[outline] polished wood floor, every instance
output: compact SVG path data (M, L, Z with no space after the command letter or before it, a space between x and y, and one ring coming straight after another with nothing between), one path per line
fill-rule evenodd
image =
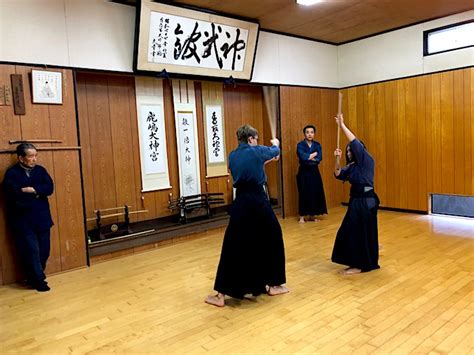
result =
M292 293L278 297L262 296L241 301L229 300L226 308L220 309L203 303L204 296L211 293L223 235L223 228L198 237L139 254L100 263L89 268L52 276L48 280L53 289L47 293L38 293L15 285L0 287L0 352L49 353L130 353L147 352L168 354L205 353L370 353L461 354L474 353L474 303L473 296L474 274L474 222L470 220L382 211L379 216L381 251L380 270L353 276L341 276L336 272L342 267L329 262L333 241L345 208L332 209L322 222L299 225L293 217L282 221L286 246L288 286Z

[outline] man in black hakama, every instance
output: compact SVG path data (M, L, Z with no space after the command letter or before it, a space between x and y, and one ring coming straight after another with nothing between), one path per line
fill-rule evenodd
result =
M240 144L229 156L229 166L233 179L233 184L236 189L236 197L230 209L230 220L224 236L221 255L217 271L214 288L218 293L214 296L208 296L204 302L221 307L225 305L225 295L241 299L247 294L258 295L264 293L271 295L277 295L287 293L288 289L281 284L286 283L284 246L281 227L273 211L263 186L266 180L264 169L264 163L278 156L280 152L278 139L272 139L272 147L257 145L258 133L252 126L246 125L238 128L237 135Z
M319 215L327 214L327 210L323 183L319 169L319 165L322 160L322 148L320 143L314 140L314 135L317 129L312 125L308 125L302 130L306 138L297 144L297 154L299 161L299 168L297 176L299 218L299 223L305 223L304 217L307 215L310 221L320 221L314 216Z

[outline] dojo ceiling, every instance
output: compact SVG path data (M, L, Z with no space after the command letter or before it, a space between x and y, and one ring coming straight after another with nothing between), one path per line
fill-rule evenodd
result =
M319 3L311 6L296 5L295 0L176 0L165 2L170 4L187 5L229 15L258 20L261 29L312 39L338 44L425 21L474 9L474 2L470 0L323 0ZM136 5L137 0L116 0L115 2L132 5Z

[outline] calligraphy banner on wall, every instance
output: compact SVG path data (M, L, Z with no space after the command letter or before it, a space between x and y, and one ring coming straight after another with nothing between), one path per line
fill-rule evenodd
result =
M195 100L194 85L194 81L178 80L173 80L173 96L175 112L176 132L178 160L180 188L180 196L186 196L201 194L199 151Z
M140 106L140 112L141 136L143 139L142 160L144 164L144 170L145 174L165 173L167 169L166 164L166 152L164 122L164 118L161 113L162 109L162 105L143 105Z
M206 177L215 177L228 175L226 147L224 119L223 87L221 83L206 82L202 82L202 91L203 111L205 135L206 153Z
M140 148L140 153L142 184L142 191L151 191L171 188L168 169L168 163L166 139L166 130L163 103L163 93L162 80L153 78L142 78L136 77L136 94L137 108L138 128Z
M170 72L207 76L228 77L232 75L234 78L251 80L251 78L258 33L258 24L254 23L164 4L156 3L149 0L142 0L139 23L136 69L148 71L161 71L165 69Z
M206 132L207 154L207 158L208 164L222 163L225 162L225 155L224 136L222 116L222 110L221 106L208 105L206 108Z

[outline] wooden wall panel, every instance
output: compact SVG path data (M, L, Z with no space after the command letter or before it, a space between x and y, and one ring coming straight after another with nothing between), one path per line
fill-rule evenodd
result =
M428 211L428 193L439 193L473 195L472 160L472 126L473 68L445 72L346 89L342 90L348 101L348 107L344 109L345 120L355 135L365 142L376 163L376 173L375 182L382 206L395 208L424 211Z
M296 181L296 176L299 164L296 153L296 144L304 138L302 130L305 125L312 123L317 127L315 139L322 144L323 160L319 167L322 175L328 208L339 205L343 198L343 185L333 177L334 161L333 153L336 146L336 134L337 130L334 119L337 109L337 90L291 87L281 86L280 91L281 115L283 180L284 202L285 216L296 216L298 212L298 195ZM344 107L350 107L353 101L347 100ZM345 147L343 138L341 144Z
M418 179L418 186L417 184L418 193L413 194L417 196L417 210L423 210L426 208L427 194L428 196L427 174L420 174L419 171L428 171L427 156L428 151L426 136L427 132L426 111L426 89L423 77L416 77L416 95L417 95L415 120L417 120L417 139L415 151L418 153L418 164L415 169Z
M79 163L79 155L74 94L74 84L72 71L63 69L50 69L56 71L61 71L63 75L63 104L57 105L33 104L31 98L31 73L32 67L22 66L0 65L0 77L1 83L8 83L10 74L21 74L23 79L25 99L26 114L21 116L14 115L12 106L0 106L0 117L2 128L0 135L0 148L5 149L14 149L15 145L9 144L8 140L31 139L49 139L60 140L60 143L37 143L37 147L47 149L39 151L38 162L46 168L52 177L55 184L55 191L49 199L53 220L55 224L51 230L51 253L46 271L48 274L80 267L86 265L85 235ZM7 226L3 197L0 192L0 204L1 208L0 221L0 267L1 271L0 284L6 284L18 281L21 275L19 262L13 242L13 236ZM0 155L0 173L2 181L6 169L17 161L15 154L4 153ZM72 150L47 150L51 148L62 149L60 147L72 147Z
M421 77L421 80L423 80L425 85L425 125L426 130L424 133L426 145L427 148L425 157L426 165L426 193L428 194L433 191L433 173L434 169L433 162L433 147L428 146L432 141L431 137L432 132L433 120L431 115L432 111L433 99L432 79L431 74L425 77ZM421 210L427 210L428 203L425 208ZM425 201L428 201L428 197L426 196Z
M454 192L454 168L455 154L454 150L453 113L453 72L440 73L441 85L441 100L440 104L441 110L441 149L442 191L447 193L450 192Z
M132 123L130 118L134 116L132 111L136 111L136 105L131 106L129 100L123 99L128 97L130 87L134 85L134 77L129 77L108 76L108 92L112 146L113 150L112 154L113 168L113 173L115 185L116 206L130 205L135 210L141 209L136 204L136 192L141 188L137 188L133 170L135 157L134 158L130 140Z
M442 183L442 151L441 128L441 90L440 75L433 74L431 83L432 85L432 93L431 97L432 101L431 112L431 119L432 123L431 128L431 142L433 170L432 172L433 184L431 192L443 192Z
M60 254L60 263L61 271L69 270L81 267L87 265L86 254L86 247L84 225L84 218L82 206L82 196L79 157L76 151L67 151L57 151L53 153L53 159L56 173L55 176L55 193L57 209L55 222L58 227Z
M463 125L463 129L465 149L465 166L464 185L465 193L469 195L474 195L474 176L473 172L474 166L474 155L472 151L474 148L473 144L474 136L474 91L472 88L474 85L474 69L469 71L463 71L463 114L464 118Z
M327 203L332 205L340 199L341 185L331 180L335 165L334 150L337 144L337 136L334 130L335 121L334 120L335 113L333 108L338 106L337 97L331 90L321 90L321 113L319 117L321 117L319 127L320 133L318 133L321 140L320 142L323 148L323 160L319 167L323 177L328 177L330 182L331 183L324 183L325 194Z
M93 165L92 152L89 131L90 131L89 122L90 121L89 112L87 106L87 77L82 77L82 80L77 80L76 84L77 100L79 123L79 133L81 148L82 177L83 181L83 189L86 218L93 217L93 212L95 208L93 176ZM95 224L92 222L87 222L87 228L92 228Z
M194 82L194 86L196 105L196 114L197 130L199 146L199 153L200 173L201 191L202 193L207 192L209 187L209 183L206 178L206 171L205 140L204 124L203 120L204 120L202 104L202 87L200 82Z
M464 133L463 134L464 122L464 104L463 83L464 75L463 71L457 71L453 73L453 137L457 137L454 142L454 177L454 192L461 195L464 190L465 166L466 157L464 149L457 149L457 146L465 146Z
M109 97L108 92L107 78L91 76L87 78L87 106L89 122L89 139L92 162L92 172L87 172L83 171L84 175L91 174L93 182L94 198L94 209L101 209L117 207L116 184L116 179L114 167L112 134ZM90 217L94 214L87 210L87 216ZM82 120L81 115L78 119Z
M375 183L377 186L377 192L381 198L386 198L387 174L387 170L385 164L382 164L382 160L386 162L386 150L387 146L386 133L385 104L384 85L383 83L375 85L375 125L374 137L378 137L374 147L377 155L380 159L375 162L376 164L377 175L375 177Z
M414 80L407 80L405 84L405 102L406 108L405 112L406 124L406 142L407 148L405 154L406 164L407 168L405 181L407 194L406 205L409 206L418 206L418 198L417 194L418 184L418 178L419 174L418 170L419 162L419 155L413 153L417 151L417 133L420 128L418 126L419 121L416 116L417 112L416 104L417 100L416 86L418 81Z

